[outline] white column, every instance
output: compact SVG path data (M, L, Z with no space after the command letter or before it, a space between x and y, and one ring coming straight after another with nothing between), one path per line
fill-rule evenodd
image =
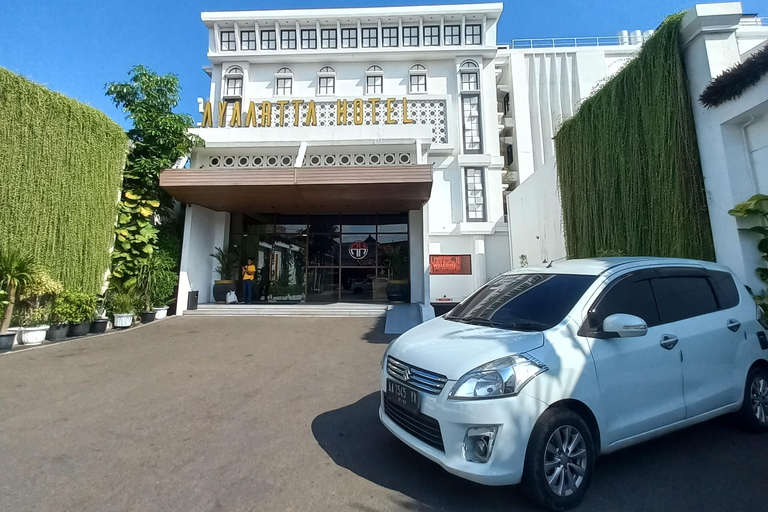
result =
M434 310L430 303L429 249L428 220L428 206L424 205L420 210L409 210L409 236L411 303L419 304L423 322L434 317Z
M177 300L177 314L182 314L187 308L187 293L196 289L199 293L199 303L206 303L212 300L213 280L220 278L214 274L215 260L210 256L214 251L216 247L226 248L228 244L230 217L229 212L218 212L196 205L188 205L186 211L179 279L179 286Z
M759 291L763 287L754 272L758 261L754 238L739 232L737 219L727 213L734 205L748 199L755 191L745 166L738 166L733 154L743 150L743 144L739 144L738 132L736 137L720 117L721 107L707 109L698 102L698 96L711 80L741 61L735 33L742 14L741 3L699 4L686 13L681 25L681 35L684 45L684 56L688 80L710 221L717 261L729 267L747 284Z
M485 249L485 240L483 235L474 235L474 255L472 268L473 274L473 283L475 290L487 282L486 272Z

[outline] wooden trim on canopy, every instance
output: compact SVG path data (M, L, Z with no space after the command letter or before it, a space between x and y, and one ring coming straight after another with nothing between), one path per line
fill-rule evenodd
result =
M420 209L430 198L432 183L432 165L410 165L405 166L349 167L232 168L178 169L164 170L160 176L160 186L178 201L188 204L196 204L213 210L244 213L335 213L400 212Z

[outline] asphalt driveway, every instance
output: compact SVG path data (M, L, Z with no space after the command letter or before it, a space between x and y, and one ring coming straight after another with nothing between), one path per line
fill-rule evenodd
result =
M0 356L0 511L248 511L533 510L515 488L490 488L472 484L450 475L404 446L383 428L377 419L379 361L389 339L378 320L368 319L198 318L174 318L126 332ZM745 434L725 418L599 459L592 486L581 511L768 511L768 438Z

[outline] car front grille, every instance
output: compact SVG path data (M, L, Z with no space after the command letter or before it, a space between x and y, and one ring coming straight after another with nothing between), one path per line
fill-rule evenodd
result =
M413 413L389 400L384 396L384 409L386 414L393 422L412 435L423 442L444 452L444 446L439 424L434 418L418 413Z
M445 386L447 379L445 376L416 367L389 356L387 362L387 371L389 375L402 382L406 383L410 386L424 392L435 395L439 394Z

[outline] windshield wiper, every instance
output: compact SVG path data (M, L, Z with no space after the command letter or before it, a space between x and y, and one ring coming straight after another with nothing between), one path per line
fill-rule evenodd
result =
M546 330L550 327L544 324L533 322L511 322L504 324L510 329L518 329L530 331L541 331Z

